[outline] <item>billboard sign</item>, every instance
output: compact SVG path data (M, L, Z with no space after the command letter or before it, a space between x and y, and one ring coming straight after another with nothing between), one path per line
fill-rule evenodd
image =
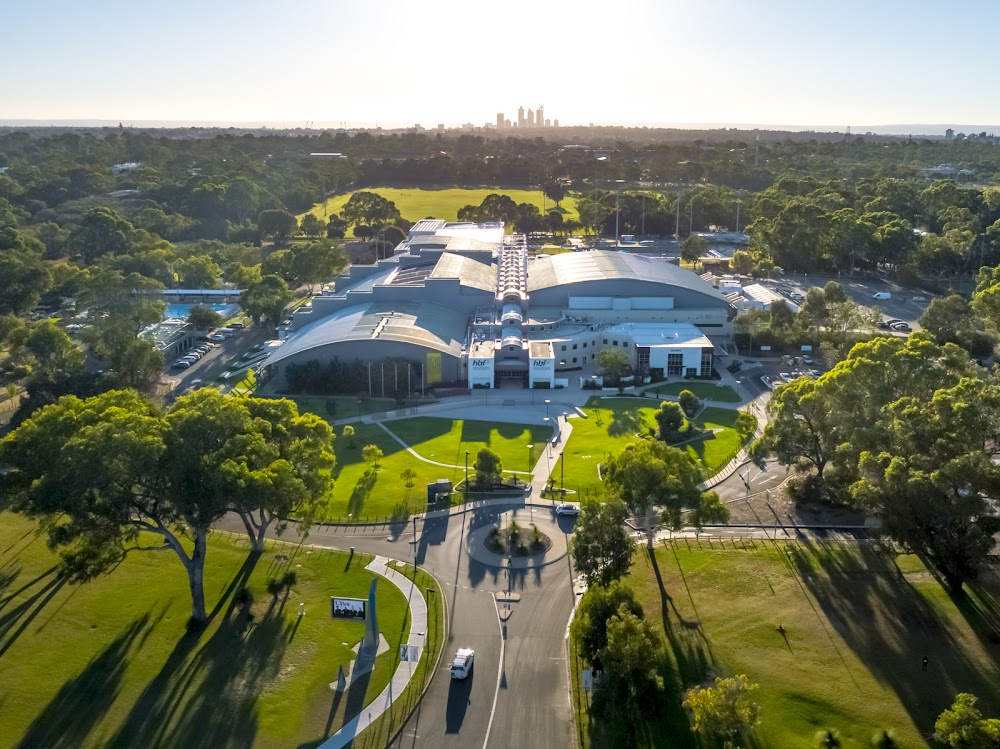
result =
M349 598L331 597L331 614L333 618L356 620L357 621L364 621L366 617L366 610L367 602L363 599Z

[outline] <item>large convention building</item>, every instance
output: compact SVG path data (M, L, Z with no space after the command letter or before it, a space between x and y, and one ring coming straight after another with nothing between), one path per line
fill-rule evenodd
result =
M596 373L596 354L607 348L625 350L636 372L656 378L666 376L707 377L712 373L714 346L730 337L733 307L718 289L664 258L610 251L583 251L553 255L529 254L524 237L505 235L503 224L450 223L427 219L417 222L392 256L373 265L351 265L348 272L295 312L279 346L275 344L266 365L281 387L289 366L314 362L408 363L419 367L420 383L493 388L505 381L521 382L526 387L556 387Z

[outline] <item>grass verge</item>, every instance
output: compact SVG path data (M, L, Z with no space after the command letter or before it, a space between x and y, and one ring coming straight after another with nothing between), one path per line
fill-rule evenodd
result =
M744 674L761 686L757 694L763 709L755 747L811 746L817 731L829 728L839 731L845 749L863 749L877 730L892 729L901 748L927 747L935 719L960 690L978 694L985 715L996 715L1000 706L1000 619L997 615L1000 585L994 573L961 599L953 599L917 557L888 555L873 544L859 544L727 539L681 539L658 546L652 559L639 548L628 580L642 603L646 617L660 634L662 647L661 673L666 685L659 704L639 731L645 747L698 747L681 705L684 689L722 675ZM581 747L610 747L599 720L587 714L587 701L576 683L573 691ZM930 660L927 672L921 670L924 655ZM574 680L580 668L574 663Z
M374 575L363 568L372 557L287 543L271 543L262 555L250 554L245 536L212 533L205 571L206 599L213 616L208 628L194 635L184 631L191 605L183 567L170 553L134 554L108 575L85 584L73 585L60 576L54 556L29 520L0 513L0 705L0 745L63 747L194 746L282 747L320 741L381 692L399 661L399 643L408 631L409 609L401 592L383 579L378 588L378 616L390 650L377 658L371 675L341 695L328 689L340 665L347 665L363 632L363 623L329 619L329 596L365 597ZM428 665L442 645L441 607L431 597ZM276 592L269 582L294 571L295 583ZM244 586L254 601L243 607L233 597ZM429 577L417 575L421 588L437 587ZM401 720L406 703L401 701L394 721Z

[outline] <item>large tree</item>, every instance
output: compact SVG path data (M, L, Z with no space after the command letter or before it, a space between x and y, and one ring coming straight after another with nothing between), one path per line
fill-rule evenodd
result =
M631 371L631 363L628 354L620 348L608 348L599 352L595 358L597 371L603 377L607 379L609 384L616 385Z
M634 546L625 526L629 510L621 499L613 497L606 501L584 500L577 520L574 534L570 542L570 550L577 571L585 577L588 583L606 586L627 574L631 563Z
M994 508L994 498L1000 495L1000 467L992 460L992 448L1000 432L1000 386L967 377L954 387L936 391L932 397L903 397L886 408L884 443L861 456L861 477L852 489L856 499L883 519L885 530L902 543L926 557L938 569L953 592L960 592L965 581L975 581L994 545L993 535L1000 529L1000 517Z
M701 475L696 465L685 451L667 446L663 441L639 440L630 443L600 467L608 491L623 500L633 515L646 526L650 545L660 518L674 529L680 529L683 509L697 507L702 495L700 487Z
M133 226L113 209L102 206L89 210L82 218L78 227L71 232L67 241L67 246L70 251L81 256L85 263L89 264L103 255L119 255L128 254L132 243L135 231Z
M258 225L261 235L272 238L275 242L280 243L292 236L298 228L298 222L295 217L286 211L278 209L262 211L258 218Z
M777 388L766 406L769 421L762 438L762 446L774 454L781 463L788 465L807 463L814 467L820 480L839 443L839 437L827 389L809 377L801 377Z
M940 714L935 724L934 740L953 749L994 749L1000 745L1000 719L986 718L976 705L978 700L975 696L969 693L959 693L951 706Z
M69 396L35 414L0 444L0 460L9 467L2 486L12 509L39 518L52 546L61 550L66 567L76 578L87 579L111 570L130 552L171 549L178 557L187 574L192 601L192 621L202 624L207 618L203 581L209 527L229 511L262 518L261 530L254 540L262 539L268 518L288 513L298 498L305 505L328 490L333 459L329 427L311 416L302 424L293 404L278 405L228 397L208 388L178 399L166 412L133 391L113 391L85 400Z
M377 193L369 191L358 191L353 193L341 212L341 218L349 225L370 227L373 234L377 232L379 228L391 224L401 217L400 213L394 202Z
M278 325L283 319L285 309L294 297L286 282L280 277L276 275L267 275L257 282L250 285L241 295L241 305L248 315L258 324L265 320L272 327Z
M122 386L148 389L158 377L162 369L163 359L151 340L137 338L139 333L148 326L161 320L165 305L158 294L163 284L135 273L126 276L117 271L102 270L92 274L81 297L91 310L92 323L85 333L85 338L90 344L92 352L107 362Z
M752 694L760 687L741 674L730 678L717 677L713 687L696 687L686 693L684 707L690 711L692 718L692 726L695 731L716 739L725 741L727 746L735 746L736 741L750 733L760 720L761 707Z
M339 243L326 240L313 242L293 248L290 268L292 275L302 283L306 284L311 295L316 284L327 282L331 280L341 273L347 264L347 259Z

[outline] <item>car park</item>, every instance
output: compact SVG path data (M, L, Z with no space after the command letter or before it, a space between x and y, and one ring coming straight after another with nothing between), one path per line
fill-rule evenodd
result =
M474 661L474 650L469 648L460 648L457 652L454 660L451 666L451 677L454 679L466 679L470 674L472 670Z
M562 516L574 516L579 514L579 507L570 503L560 503L555 510L556 514Z

